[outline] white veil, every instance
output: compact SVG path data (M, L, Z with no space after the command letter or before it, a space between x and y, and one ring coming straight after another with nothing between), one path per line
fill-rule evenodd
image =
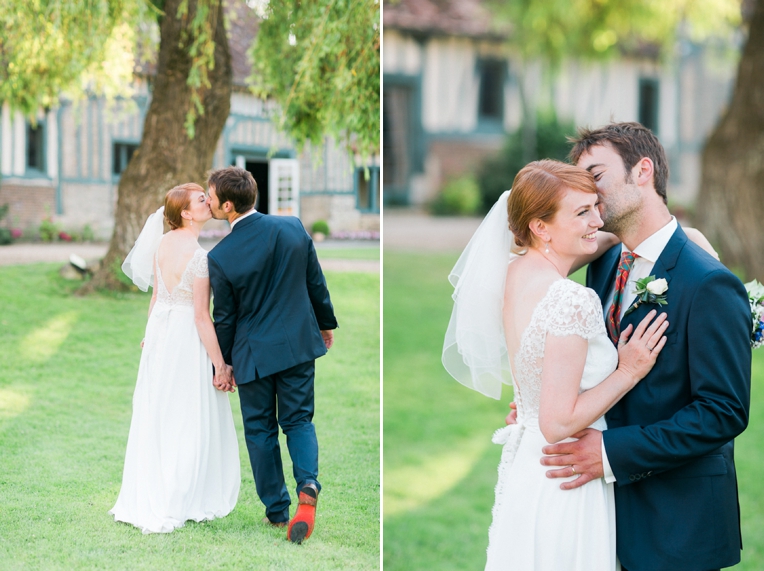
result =
M452 296L454 303L451 319L445 336L442 357L442 362L447 371L459 382L492 398L499 400L503 383L511 385L511 372L504 333L502 312L507 266L518 255L511 253L515 238L509 230L507 216L507 202L510 191L505 191L480 225L449 275L449 280L455 288Z
M145 292L149 286L153 286L154 270L154 257L156 253L164 231L164 205L154 213L149 216L133 247L122 264L122 270L133 282L138 288Z

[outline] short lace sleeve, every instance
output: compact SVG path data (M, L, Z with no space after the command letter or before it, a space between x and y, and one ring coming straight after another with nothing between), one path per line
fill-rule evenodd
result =
M551 285L546 297L544 311L545 315L541 322L545 324L547 332L557 336L577 335L588 340L602 333L606 332L601 303L596 293L592 290L567 279L563 279Z
M190 263L190 268L192 275L196 278L208 278L209 276L207 254L206 250L202 249L198 249L195 253L193 258Z

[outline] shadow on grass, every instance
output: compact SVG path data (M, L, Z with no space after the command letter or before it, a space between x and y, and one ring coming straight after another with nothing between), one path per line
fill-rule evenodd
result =
M265 510L257 497L244 441L237 394L230 396L240 448L242 487L236 509L224 519L190 524L171 534L145 536L131 526L116 524L108 513L119 491L135 384L150 295L141 293L71 295L78 282L67 282L57 275L58 264L0 268L0 343L7 348L0 356L0 567L14 569L322 569L378 569L379 558L379 275L326 274L341 327L331 353L317 362L315 422L321 448L321 480L324 487L318 510L316 532L303 547L287 543L284 532L259 524ZM289 459L282 436L282 450L290 493L294 487Z
M497 472L501 451L500 446L492 445L475 458L470 470L449 490L414 509L392 515L385 514L385 542L384 565L385 570L437 569L441 571L458 571L466 569L478 569L484 566ZM433 480L431 485L438 486L437 480ZM385 483L387 495L387 470ZM490 442L490 433L485 438Z

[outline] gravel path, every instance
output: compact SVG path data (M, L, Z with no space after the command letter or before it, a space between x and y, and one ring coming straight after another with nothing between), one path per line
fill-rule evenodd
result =
M71 254L75 254L89 261L96 260L104 256L107 250L107 244L89 244L67 243L41 244L19 243L0 247L0 266L15 265L49 262L67 262ZM321 265L324 270L342 272L353 272L380 273L380 265L378 260L328 259L321 259ZM202 246L210 250L216 243L202 241Z
M0 246L0 266L15 265L50 262L67 262L71 254L76 254L88 261L98 259L104 256L107 250L107 244L88 244L66 243L44 244L17 243L12 245Z

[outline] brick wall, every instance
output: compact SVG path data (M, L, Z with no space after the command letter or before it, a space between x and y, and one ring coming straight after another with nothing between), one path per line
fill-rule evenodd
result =
M19 228L30 234L35 234L42 220L47 217L55 217L55 186L26 185L3 181L0 185L0 205L9 204L9 212L0 224L10 228Z
M503 139L489 140L483 141L455 140L436 140L431 143L428 154L437 160L440 187L449 180L469 172L474 172L483 160L499 152L503 143Z

